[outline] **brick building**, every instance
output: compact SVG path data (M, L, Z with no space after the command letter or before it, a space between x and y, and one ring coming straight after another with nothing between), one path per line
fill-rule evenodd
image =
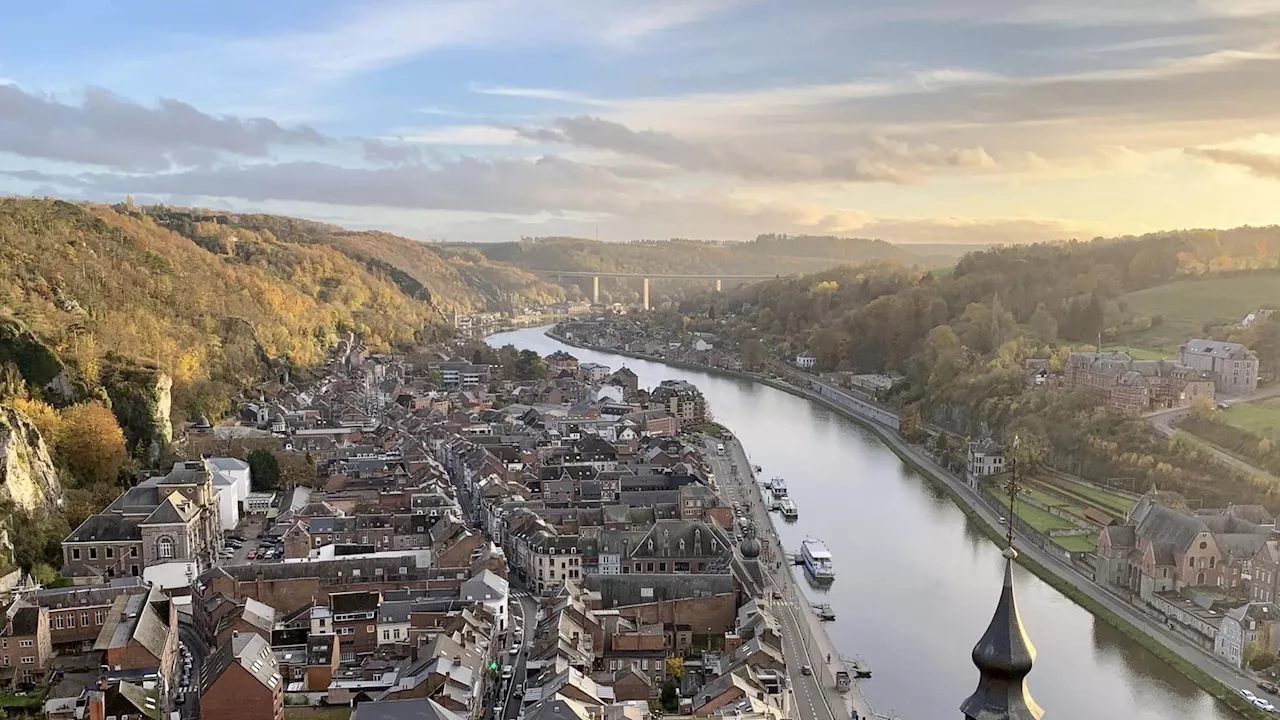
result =
M255 633L251 634L234 634L230 642L218 647L206 661L208 667L200 699L200 713L204 718L235 718L247 720L284 720L284 683L275 657L268 642Z
M378 611L382 601L381 591L374 590L330 593L329 606L333 631L341 644L340 653L344 659L351 659L376 651L378 643Z
M167 695L173 685L179 633L176 610L171 600L152 587L146 594L120 595L115 599L92 650L102 653L101 665L106 666L108 675L116 671L154 671L159 678L162 697Z
M54 647L71 652L90 652L104 624L116 598L121 595L146 594L148 589L140 577L115 578L109 585L77 586L65 588L50 588L39 590L32 598L33 603L48 609L51 638Z
M1069 356L1065 373L1066 387L1090 390L1100 396L1109 407L1125 414L1138 414L1156 408L1186 407L1199 398L1213 400L1215 393L1213 377L1195 366L1167 361L1135 361L1125 352L1076 352Z

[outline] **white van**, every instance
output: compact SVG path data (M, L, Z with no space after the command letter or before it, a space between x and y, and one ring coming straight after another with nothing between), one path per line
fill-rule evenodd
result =
M726 455L726 449L723 443L719 443L717 446L717 450L718 454L722 455Z

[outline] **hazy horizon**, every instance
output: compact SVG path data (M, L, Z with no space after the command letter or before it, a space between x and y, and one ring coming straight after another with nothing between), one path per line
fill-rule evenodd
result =
M1280 95L1269 91L1280 70L1280 3L1273 0L1135 0L1128 4L999 0L954 4L917 0L789 3L776 0L435 0L362 3L291 0L172 6L148 0L61 1L13 7L0 30L0 192L108 201L121 199L289 215L452 242L517 240L522 234L626 240L679 237L744 241L766 232L875 238L902 245L986 245L1275 223L1280 200Z

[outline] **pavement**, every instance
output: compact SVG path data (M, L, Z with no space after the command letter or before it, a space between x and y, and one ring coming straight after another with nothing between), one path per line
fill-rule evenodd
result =
M761 556L761 566L766 567L770 598L776 590L783 600L772 600L782 630L789 682L792 690L793 716L806 720L843 720L856 711L860 718L885 717L875 714L855 681L849 692L842 694L835 690L835 672L847 669L801 588L797 585L787 558L787 548L781 547L770 513L765 506L762 492L744 450L736 438L725 443L726 455L719 455L716 446L721 440L706 439L706 453L722 497L730 503L745 502L751 507L750 516L765 549ZM804 666L810 667L814 673L808 676L801 671Z

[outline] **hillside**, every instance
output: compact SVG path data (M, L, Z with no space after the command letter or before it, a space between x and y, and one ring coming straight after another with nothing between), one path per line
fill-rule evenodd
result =
M336 250L371 273L387 277L408 297L429 303L444 312L469 312L507 309L524 304L544 304L562 300L565 294L561 288L520 269L494 263L478 253L439 253L434 246L383 232L353 231L327 224L295 218L257 214L238 214L196 209L160 207L147 207L134 211L196 242L211 252L229 256L243 257L245 240L262 240L309 246L326 246Z
M1178 347L1188 338L1204 335L1204 327L1238 323L1249 313L1262 308L1280 308L1280 273L1262 273L1247 275L1186 279L1139 290L1121 295L1120 300L1136 317L1159 318L1159 322L1151 327L1121 334L1119 340L1125 344L1176 354Z
M404 347L444 329L439 311L428 302L409 296L385 275L368 269L330 245L285 242L268 233L241 233L235 238L200 244L162 227L144 213L96 205L78 205L60 201L10 198L0 200L0 317L19 322L71 371L71 386L92 388L124 360L172 377L175 418L202 410L214 415L226 409L233 391L259 380L269 364L316 365L341 332L356 331L374 348ZM55 363L45 359L46 374L60 372ZM43 386L47 377L26 379Z

